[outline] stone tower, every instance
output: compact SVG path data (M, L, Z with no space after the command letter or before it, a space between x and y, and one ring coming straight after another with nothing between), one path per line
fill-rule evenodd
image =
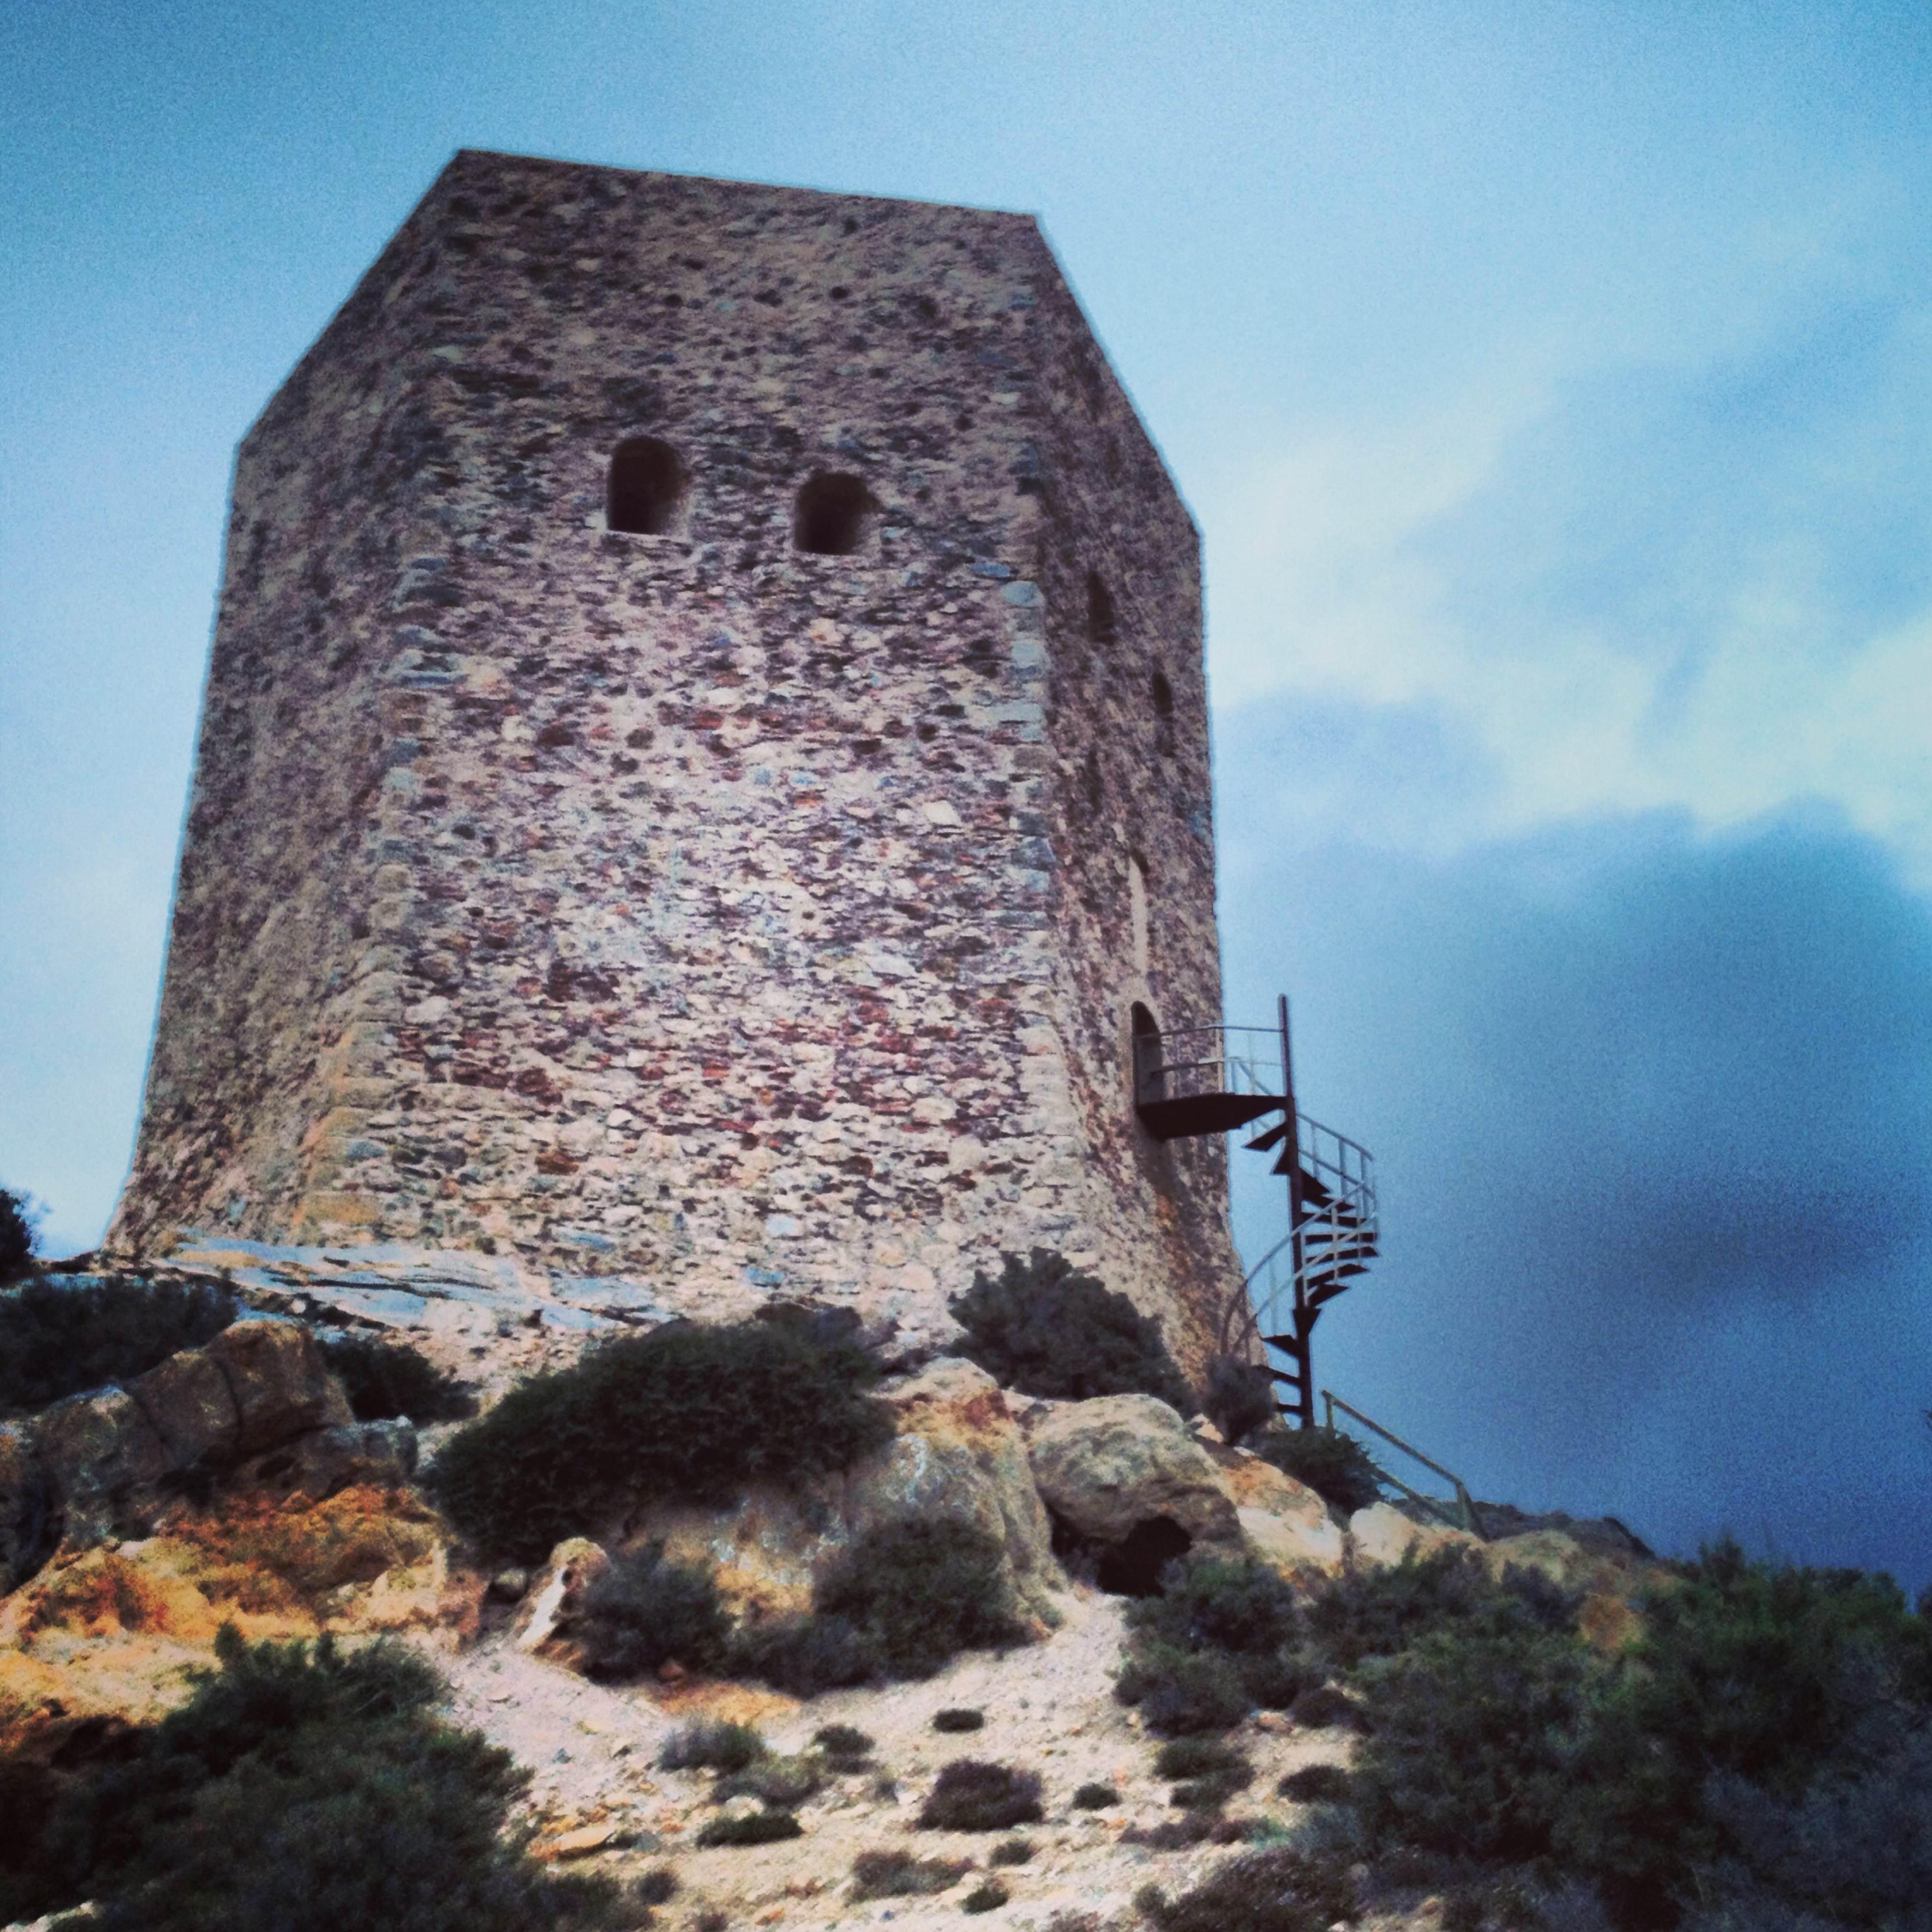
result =
M1133 1112L1132 1029L1220 1017L1197 532L1030 218L463 152L454 159L248 433L238 452L222 588L142 1122L110 1248L158 1260L212 1232L262 1242L495 1254L533 1282L635 1283L661 1306L723 1317L774 1295L842 1301L929 1333L946 1328L945 1299L1004 1250L1059 1249L1160 1316L1183 1360L1198 1363L1221 1302L1237 1286L1220 1138L1156 1142Z

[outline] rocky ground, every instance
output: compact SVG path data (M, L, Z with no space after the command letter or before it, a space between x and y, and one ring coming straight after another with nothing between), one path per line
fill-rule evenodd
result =
M1162 1852L1128 1841L1127 1832L1180 1816L1152 1768L1156 1743L1111 1694L1122 1640L1123 1600L1075 1582L1060 1594L1061 1626L1042 1642L1004 1653L970 1653L927 1682L826 1694L805 1703L750 1687L720 1684L610 1689L519 1649L506 1631L440 1663L453 1687L450 1714L508 1750L536 1773L530 1804L544 1845L578 1852L586 1865L626 1876L670 1863L682 1888L666 1917L680 1924L712 1907L735 1924L812 1928L891 1922L908 1929L957 1924L997 1843L1018 1835L1034 1847L1028 1863L998 1870L1012 1897L982 1922L1032 1931L1133 1922L1132 1895L1150 1882L1177 1892L1230 1852L1218 1845ZM714 1811L710 1772L662 1771L656 1760L672 1732L700 1715L754 1724L776 1752L801 1751L821 1726L850 1724L874 1738L874 1762L863 1771L836 1778L799 1810L802 1838L760 1846L696 1849L692 1840ZM1036 1770L1043 1779L1044 1822L1009 1834L920 1830L918 1810L940 1766L964 1756ZM1346 1762L1350 1732L1297 1729L1266 1713L1233 1735L1256 1766L1255 1785L1230 1814L1293 1823L1303 1809L1272 1794L1283 1774L1313 1762ZM862 1852L897 1850L972 1865L946 1892L930 1897L855 1900L851 1868ZM934 1713L957 1706L983 1710L985 1728L964 1736L934 1731ZM1112 1785L1121 1802L1102 1810L1074 1809L1072 1794L1088 1782Z

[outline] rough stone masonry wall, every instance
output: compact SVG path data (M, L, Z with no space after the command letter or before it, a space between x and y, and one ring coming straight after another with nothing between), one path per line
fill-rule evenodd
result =
M1032 223L1019 218L465 154L451 166L245 442L146 1119L114 1240L158 1253L192 1226L266 1240L404 1243L514 1254L535 1274L648 1283L654 1304L724 1314L777 1292L844 1298L922 1330L944 1326L944 1299L1002 1248L1046 1244L1098 1262L1192 1354L1232 1267L1217 1162L1149 1152L1120 1076L1121 826L1160 879L1159 957L1181 1004L1215 998L1211 856L1168 868L1166 788L1206 798L1205 737L1188 725L1174 758L1124 737L1102 831L1078 815L1065 774L1118 719L1079 692L1078 559L1101 542L1142 631L1169 638L1192 718L1200 712L1194 535L1118 392L1102 380L1107 430L1132 452L1132 490L1052 473L1094 453L1061 420L1077 316ZM618 440L641 431L679 450L690 486L676 535L634 536L603 528L605 466ZM860 475L878 502L872 539L858 556L800 554L790 525L800 484L830 470Z

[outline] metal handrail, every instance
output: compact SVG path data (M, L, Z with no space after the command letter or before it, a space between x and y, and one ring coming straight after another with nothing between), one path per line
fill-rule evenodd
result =
M1279 1034L1271 1029L1218 1024L1164 1029L1136 1037L1136 1094L1167 1100L1207 1093L1232 1093L1265 1096L1280 1094ZM1246 1036L1267 1045L1265 1052L1246 1046ZM1193 1046L1199 1041L1208 1050Z
M1334 1432L1335 1411L1339 1408L1388 1442L1454 1486L1456 1514L1451 1516L1449 1501L1414 1488L1386 1470L1377 1471L1381 1478L1417 1504L1445 1521L1480 1538L1485 1535L1474 1502L1462 1478L1326 1388L1322 1390L1326 1426Z

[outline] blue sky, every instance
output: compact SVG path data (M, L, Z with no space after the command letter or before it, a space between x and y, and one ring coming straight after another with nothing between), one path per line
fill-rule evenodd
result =
M1294 994L1306 1103L1382 1156L1387 1258L1319 1331L1322 1378L1463 1469L1480 1493L1623 1516L1672 1549L1730 1528L1753 1547L1932 1579L1932 16L1885 5L864 4L68 5L16 0L0 17L0 1178L46 1200L50 1248L96 1237L126 1163L152 1011L234 441L452 149L462 145L1036 210L1173 468L1205 537L1230 1010L1265 1019L1277 987ZM1258 1242L1273 1204L1244 1186L1238 1225Z

